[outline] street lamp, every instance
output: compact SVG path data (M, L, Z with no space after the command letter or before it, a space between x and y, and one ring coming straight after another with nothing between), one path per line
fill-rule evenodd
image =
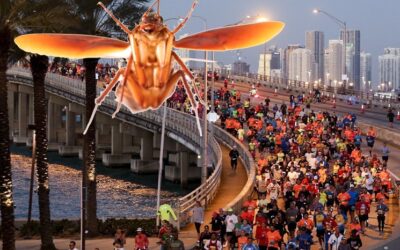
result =
M330 81L330 73L329 72L325 75L327 76L325 85L328 86L328 84L330 88L331 87L330 84L331 86Z
M32 130L32 154L31 171L29 191L28 210L28 214L27 225L28 231L27 238L31 238L31 219L32 209L33 193L34 177L36 162L36 126L32 124L29 124L28 127L29 130Z
M314 9L312 13L317 14L321 13L327 16L331 19L342 28L344 29L343 42L344 48L343 69L343 73L346 77L347 75L346 61L347 47L347 26L346 22L341 20L329 13L323 10L319 9Z
M208 152L207 151L208 146L207 119L207 112L208 102L207 97L208 79L208 70L207 68L208 54L206 50L203 52L205 53L204 58L205 56L204 83L204 109L203 120L204 126L203 124L204 129L203 134L203 163L201 179L201 183L203 184L207 181L207 177L208 157L207 156ZM196 15L192 15L193 18L197 18L201 20L203 23L205 32L207 29L207 20L203 17ZM212 86L212 92L214 91L213 88L214 83ZM212 72L213 76L214 72ZM213 107L213 102L212 105Z

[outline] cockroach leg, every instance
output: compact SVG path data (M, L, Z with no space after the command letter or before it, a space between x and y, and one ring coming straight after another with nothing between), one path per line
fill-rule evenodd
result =
M110 92L120 80L121 79L119 79L121 75L125 70L126 72L126 68L120 68L116 73L114 77L111 81L106 87L100 94L100 96L95 99L95 103L99 105L103 102L106 97L107 96L108 96Z
M202 132L201 128L200 121L198 113L198 104L194 98L193 94L190 89L186 79L185 80L185 75L183 71L181 70L179 70L174 73L171 76L167 85L170 86L170 84L176 85L179 80L182 80L184 86L186 90L189 100L191 104L196 117L197 126L199 131L200 136L202 136Z
M127 82L127 78L130 70L131 70L131 66L133 61L133 57L131 56L130 56L127 63L126 70L125 70L123 78L121 83L119 87L119 88L123 88L121 90L121 94L118 101L117 102L117 107L115 111L112 115L112 118L115 118L116 115L120 110L122 103L124 95L126 82Z
M184 71L179 71L177 72L181 72L182 76L181 76L183 84L187 94L193 110L195 114L197 126L199 131L200 136L202 136L202 132L201 128L199 115L198 112L198 103L194 97L192 92L187 81L183 72Z
M93 121L94 118L98 108L109 94L110 92L116 85L120 80L121 79L119 79L122 73L122 72L126 71L126 68L120 68L116 73L116 74L112 80L101 93L100 96L95 99L95 106L92 112L91 116L83 133L84 134L86 134L89 127Z
M198 99L199 101L202 105L205 105L205 103L204 101L200 99L200 95L199 91L196 86L196 85L192 83L193 82L194 78L193 74L190 71L178 55L173 51L172 50L172 55L175 60L182 69L185 74L192 80L191 83L191 85L193 88L195 93L193 93L199 97ZM190 91L190 88L189 89Z

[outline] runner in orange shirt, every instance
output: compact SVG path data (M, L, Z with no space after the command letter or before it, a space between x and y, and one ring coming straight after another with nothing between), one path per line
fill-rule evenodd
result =
M268 245L269 247L273 247L279 250L280 242L282 239L282 238L278 230L277 231L272 223L270 226L270 230L271 231L267 232Z
M350 196L345 190L342 190L338 195L337 197L339 201L341 209L342 209L343 213L347 213L349 210L348 204L351 197Z
M304 217L297 223L298 228L304 227L305 228L306 228L308 234L309 232L310 236L314 227L314 224L313 219L309 218L308 213L304 213Z

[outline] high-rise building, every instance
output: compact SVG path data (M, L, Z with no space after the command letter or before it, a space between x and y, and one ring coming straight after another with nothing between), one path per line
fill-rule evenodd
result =
M320 31L307 31L306 34L306 48L310 50L312 54L311 75L311 81L319 80L324 78L324 33Z
M329 40L329 44L327 49L325 49L325 73L326 71L325 78L326 76L325 81L327 84L331 84L336 81L337 82L341 82L342 80L343 68L343 42L340 40Z
M379 76L380 82L383 86L385 90L400 89L400 48L384 48L384 55L379 56Z
M362 52L361 51L360 58L360 72L362 88L360 89L364 90L368 90L371 86L369 84L372 80L372 58L370 53Z
M291 53L296 49L301 48L305 48L297 44L293 45L288 45L288 47L284 49L283 54L282 56L281 54L281 72L282 78L289 79L289 65Z
M250 71L250 65L245 62L238 60L233 63L232 74L237 75L244 75Z
M361 85L360 84L361 80L360 71L360 61L361 45L361 41L360 30L346 30L346 59L345 57L346 64L346 73L349 79L349 83L353 83L356 90L359 90ZM343 40L345 34L344 30L341 30L340 39Z
M272 76L271 71L275 70L279 70L281 67L280 56L280 52L275 48L277 47L272 47L265 51L265 54L260 54L259 61L258 70L258 74L261 76L265 75L266 76Z
M289 79L292 80L304 81L305 82L309 81L309 72L311 71L312 57L312 52L308 49L303 48L299 48L292 51L289 58Z

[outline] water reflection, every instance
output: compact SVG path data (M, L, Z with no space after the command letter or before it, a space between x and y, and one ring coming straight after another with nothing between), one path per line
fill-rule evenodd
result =
M153 217L155 214L156 200L156 189L147 187L143 185L120 179L116 179L103 175L97 175L97 198L98 218L123 217L131 218L146 217ZM58 164L49 164L51 215L52 219L71 218L79 218L80 212L80 194L81 172L78 170ZM15 214L17 219L27 218L30 173L31 167L31 158L21 155L11 154L14 191L14 198L16 207ZM177 193L166 191L162 191L162 202L168 202L173 198L178 197ZM37 194L34 193L32 218L39 218L38 207Z

